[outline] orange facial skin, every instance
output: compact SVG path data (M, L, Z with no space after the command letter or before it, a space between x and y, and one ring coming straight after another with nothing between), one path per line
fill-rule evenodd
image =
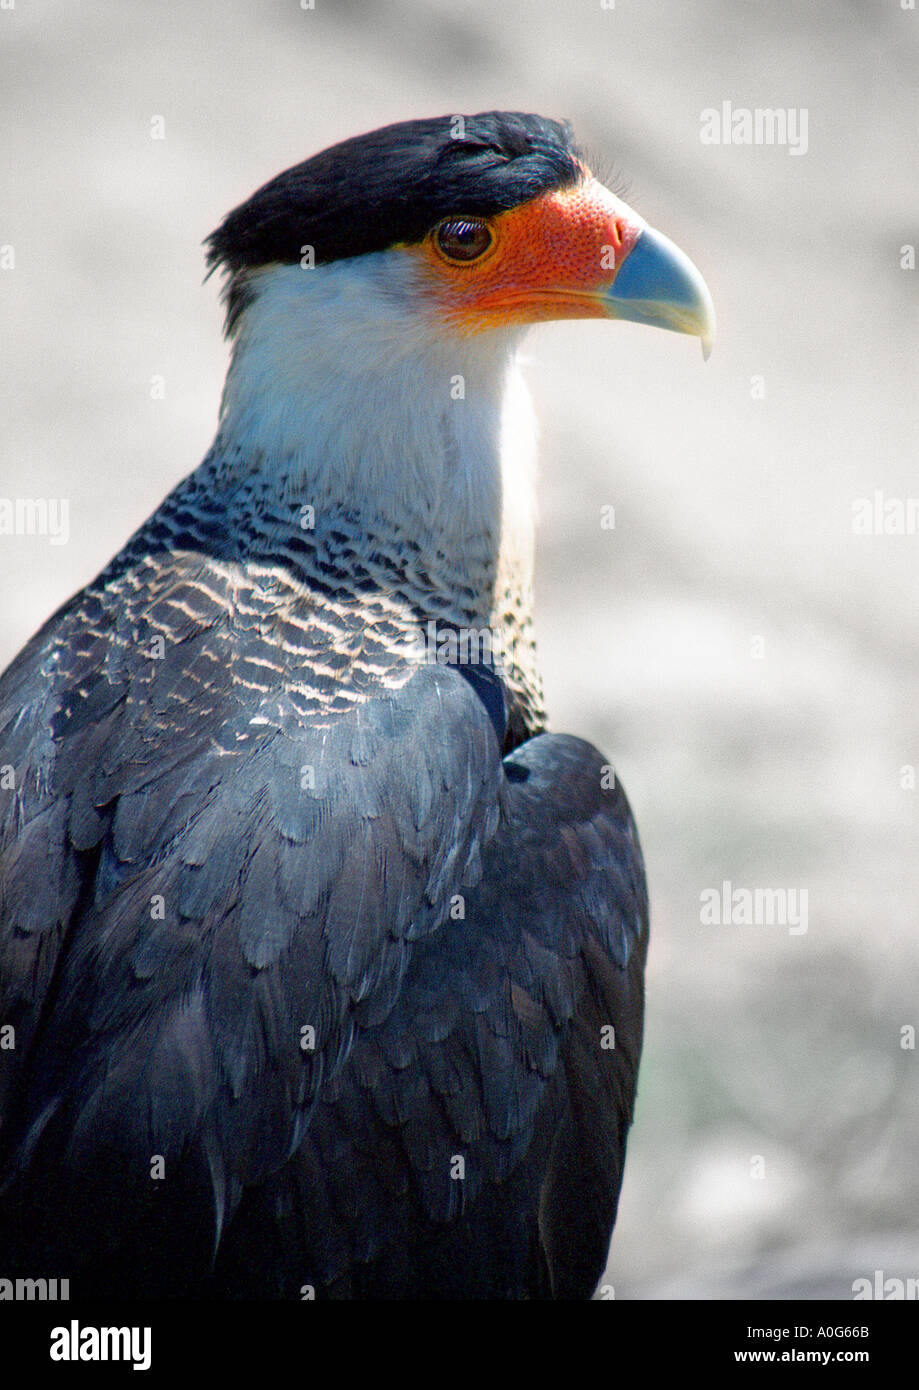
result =
M474 333L499 327L570 318L609 317L608 310L600 296L610 285L645 225L630 208L591 177L576 186L544 194L520 206L485 220L493 235L492 245L474 262L453 262L439 250L432 231L421 243L403 249L417 258L426 296L436 305L436 315L457 332Z

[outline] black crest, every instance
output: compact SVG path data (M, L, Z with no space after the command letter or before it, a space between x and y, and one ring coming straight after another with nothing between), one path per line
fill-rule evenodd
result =
M231 332L246 302L246 271L272 263L297 263L310 245L317 265L378 251L400 242L419 242L440 219L455 214L489 216L516 206L548 190L576 182L582 171L569 126L528 113L488 112L470 116L446 116L394 124L339 143L276 176L231 213L206 241L208 269L223 268L227 274L227 329Z

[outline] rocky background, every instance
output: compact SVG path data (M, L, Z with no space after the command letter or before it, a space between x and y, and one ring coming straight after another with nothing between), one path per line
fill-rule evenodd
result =
M539 620L552 725L591 738L616 761L642 829L653 900L647 1043L638 1112L608 1278L618 1298L851 1297L855 1278L919 1277L919 1060L908 1030L919 1026L917 951L917 524L896 531L917 479L917 313L919 274L904 249L919 243L916 83L919 17L906 0L775 0L501 0L333 0L297 1L4 0L0 7L0 109L3 169L0 270L0 497L68 498L69 539L0 535L0 666L53 609L93 575L209 446L226 359L215 283L202 286L201 239L266 177L335 140L394 119L502 107L570 117L600 177L626 182L629 200L703 268L719 311L719 342L706 366L694 341L628 324L549 324L529 339L529 374L543 426ZM702 111L732 107L807 110L807 149L702 143ZM702 923L700 895L728 881L734 888L807 890L807 927ZM858 535L852 507L879 494L882 523Z

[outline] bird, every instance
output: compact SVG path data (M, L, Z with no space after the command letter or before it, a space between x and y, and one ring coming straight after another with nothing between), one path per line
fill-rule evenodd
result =
M567 319L627 320L713 340L712 298L695 264L592 173L567 123L523 112L411 119L347 139L280 173L232 211L205 242L208 271L222 276L230 359L213 447L101 572L44 624L0 679L0 1234L3 1273L69 1279L70 1299L591 1299L603 1274L618 1205L642 1045L649 900L638 830L613 764L586 740L548 729L533 623L536 428L518 352L532 324Z

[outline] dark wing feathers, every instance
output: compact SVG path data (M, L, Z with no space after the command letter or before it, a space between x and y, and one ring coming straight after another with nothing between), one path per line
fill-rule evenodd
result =
M302 1284L347 1294L590 1292L600 1273L616 1203L640 1041L646 908L640 852L622 791L604 789L600 755L578 740L540 735L500 762L495 682L434 665L362 693L350 713L305 721L281 688L256 689L237 651L245 639L218 605L154 661L106 591L82 595L47 624L0 682L0 763L15 765L15 790L0 793L0 1021L16 1026L16 1050L0 1052L0 1250L4 1266L72 1268L85 1291L209 1291L299 1297ZM600 1027L617 1025L617 1052L600 1050ZM583 1193L569 1171L593 1165Z
M242 1216L218 1255L218 1275L240 1291L294 1297L303 1282L359 1297L385 1289L390 1296L520 1296L523 1292L589 1297L603 1267L618 1195L640 1049L646 908L643 868L628 807L620 789L602 790L605 766L595 750L575 739L541 736L515 751L497 832L484 849L481 881L465 898L465 914L416 944L402 981L397 1009L357 1028L347 1060L323 1090L304 1143L285 1167L243 1198ZM323 1195L288 1234L287 1255L252 1261L252 1230L266 1230L297 1203L290 1191ZM568 834L559 841L550 791L569 812ZM563 894L546 887L547 857L566 883ZM601 1029L616 1027L616 1052L601 1047ZM329 1228L328 1211L348 1212L347 1239L337 1221ZM513 1237L511 1228L518 1203L527 1215ZM464 1177L451 1177L451 1163L463 1159ZM400 1254L406 1240L414 1253L408 1265ZM609 878L616 885L610 902L602 890Z

